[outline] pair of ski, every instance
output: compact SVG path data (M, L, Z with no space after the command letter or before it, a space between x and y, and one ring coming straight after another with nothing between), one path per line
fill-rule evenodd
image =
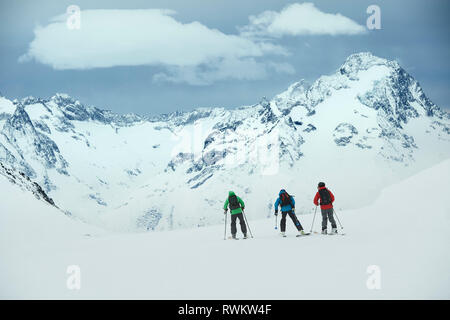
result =
M234 238L231 236L230 236L226 239L231 240L237 240L241 239L245 240L246 239L250 239L248 237L246 238L242 237L244 238Z
M329 233L323 234L320 232L314 231L313 233L315 234L324 235L324 236L328 235L332 236L335 235L339 235L343 236L346 234L344 233Z
M346 234L344 233L328 233L323 235L339 235L343 236ZM296 235L296 237L301 237L306 236L312 234L310 232L303 234L304 235L300 234ZM315 234L323 234L316 231L312 232ZM286 235L282 235L282 237L287 237Z
M297 234L296 237L301 237L310 235L312 233L307 232L309 233L301 234ZM283 237L287 237L287 235L280 235Z

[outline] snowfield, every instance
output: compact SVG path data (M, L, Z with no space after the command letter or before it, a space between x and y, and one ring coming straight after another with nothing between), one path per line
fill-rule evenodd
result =
M260 219L249 205L246 212L254 238L246 240L223 240L224 225L169 231L138 233L116 233L106 232L67 216L53 206L38 200L29 192L23 191L0 176L0 186L3 196L0 206L0 298L5 299L214 299L450 299L450 204L445 197L450 187L450 159L436 165L383 190L377 200L369 206L349 211L339 211L340 190L330 187L336 196L336 211L344 227L345 236L324 236L316 234L296 239L293 223L287 220L287 238L281 238L274 228L274 219ZM66 284L68 279L67 268L72 265L80 266L80 290L69 290ZM375 275L367 272L374 264L379 269L380 289L367 289L367 280ZM306 230L310 230L313 214L298 216ZM320 215L317 213L314 230L320 230Z

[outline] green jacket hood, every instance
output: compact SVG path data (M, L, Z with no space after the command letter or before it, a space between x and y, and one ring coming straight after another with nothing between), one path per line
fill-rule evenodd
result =
M229 197L232 196L236 195L235 194L233 191L229 191Z

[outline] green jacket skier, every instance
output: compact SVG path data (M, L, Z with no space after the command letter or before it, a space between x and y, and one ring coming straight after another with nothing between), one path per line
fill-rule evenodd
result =
M225 212L226 213L228 209L230 197L235 196L240 205L238 208L233 209L232 210L230 206L230 211L231 215L242 213L245 208L245 206L244 202L240 197L236 196L234 192L233 191L229 191L229 195L224 204L224 208Z
M231 229L232 239L236 239L237 228L236 227L236 220L239 219L240 224L241 228L244 238L247 238L247 230L245 222L243 215L243 211L245 207L244 201L239 197L232 191L229 191L228 197L224 204L224 214L227 214L228 208L230 208L231 218Z

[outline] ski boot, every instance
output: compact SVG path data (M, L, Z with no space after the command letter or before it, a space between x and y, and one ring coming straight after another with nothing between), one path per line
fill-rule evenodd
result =
M243 234L243 239L247 239L248 238L246 233Z
M286 237L286 236L285 232L281 232L280 234L282 237Z
M236 235L237 234L232 234L232 239L237 240Z
M304 230L300 230L299 233L299 235L306 235L307 234Z
M321 233L322 234L327 234L327 229L323 229Z
M332 230L331 234L338 234L338 232L337 228L332 228Z

